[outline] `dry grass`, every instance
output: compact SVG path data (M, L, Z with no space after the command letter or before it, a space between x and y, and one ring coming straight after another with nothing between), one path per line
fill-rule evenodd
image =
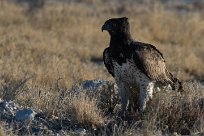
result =
M97 107L97 99L90 99L85 93L81 93L76 96L74 96L70 102L71 102L71 114L76 121L85 125L101 125L105 123L105 119L106 118L102 117L102 112Z
M0 136L15 136L12 132L12 130L5 129L3 126L3 123L2 125L0 121Z
M175 132L182 133L182 131L187 130L190 132L202 132L203 130L204 124L203 120L204 116L203 104L203 100L204 92L203 94L204 87L195 82L184 83L184 88L185 92L183 93L167 92L162 92L157 95L152 101L150 104L149 109L147 115L147 119L149 123L150 122L151 129L155 130L155 127L157 127L161 128L164 132L167 131L167 133L171 133ZM155 126L156 123L159 126ZM150 107L155 107L153 108Z
M37 10L31 14L27 13L27 7L3 1L0 6L0 84L0 98L17 101L22 105L32 107L39 111L41 109L50 115L71 114L73 119L77 122L89 126L102 124L108 120L97 107L97 98L90 98L84 94L69 96L70 88L73 83L79 83L84 80L89 79L100 79L113 80L106 70L104 66L96 64L91 61L92 57L101 58L103 50L108 46L109 38L107 33L102 33L100 29L105 20L112 17L128 16L130 21L132 35L138 40L154 44L163 53L170 71L183 80L204 79L204 44L204 21L202 12L188 12L184 14L169 10L166 10L162 4L158 3L151 5L125 3L103 2L99 0L95 2L67 3L48 3L41 9ZM157 124L159 118L161 128L172 123L171 131L178 131L178 125L184 125L180 122L183 118L180 113L186 112L191 115L184 115L188 118L197 117L193 120L203 132L203 124L198 122L200 112L196 103L199 98L204 95L196 95L203 89L199 88L194 92L190 92L186 95L179 96L174 94L170 95L165 93L156 98L155 102L165 102L157 106L154 102L152 107L158 107L149 113L154 113L154 118L147 119L147 122L151 121L153 124ZM118 133L128 133L137 132L134 127L123 130L119 129ZM154 132L156 136L161 131L155 131L155 128L148 127L145 131L149 131ZM183 103L190 103L189 110L183 109ZM193 90L198 87L191 85L186 90L195 91ZM193 131L195 126L191 127L187 127ZM178 99L172 103L174 97ZM192 125L187 121L186 125Z
M5 135L4 131L2 127L0 127L0 136L5 136L6 134Z

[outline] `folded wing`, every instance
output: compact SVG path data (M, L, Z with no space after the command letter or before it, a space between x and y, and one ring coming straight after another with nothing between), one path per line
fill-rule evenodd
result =
M154 80L168 83L173 84L173 77L171 73L166 69L165 61L161 52L158 50L152 45L138 42L134 42L133 45L134 49L133 58L136 65L144 74L152 80Z
M109 48L106 48L103 53L103 60L106 67L109 73L114 77L114 67L111 60L110 55Z

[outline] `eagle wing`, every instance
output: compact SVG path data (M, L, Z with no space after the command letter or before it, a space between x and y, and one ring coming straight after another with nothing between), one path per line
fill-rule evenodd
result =
M156 47L150 44L142 43L138 42L134 42L133 45L134 51L133 56L134 62L139 69L144 72L145 75L151 79L154 80L169 83L173 84L171 83L175 82L172 80L174 79L172 75L166 68L165 61L162 54L159 50L156 49Z
M112 63L110 55L109 48L106 48L103 53L103 60L106 67L109 73L114 77L114 67Z

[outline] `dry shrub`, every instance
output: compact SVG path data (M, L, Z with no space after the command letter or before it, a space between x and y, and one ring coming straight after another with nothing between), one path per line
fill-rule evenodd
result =
M0 91L0 96L2 99L7 101L14 100L17 98L20 93L24 93L24 90L25 92L27 88L26 83L31 77L26 77L23 79L17 79L5 76L6 75L2 75L1 77L0 75L0 86L1 84Z
M6 133L5 135L4 131L2 127L0 127L0 136L6 136Z
M18 102L20 105L25 106L31 107L38 111L41 111L47 114L47 116L53 116L51 115L59 116L62 112L64 110L62 102L65 100L61 98L64 91L66 91L67 90L62 90L60 91L56 89L52 88L41 87L34 87L32 88L27 88L27 93L21 93L19 97Z
M153 98L149 103L145 112L140 114L142 115L138 115L134 112L130 113L134 116L129 120L130 124L128 125L123 122L118 127L117 124L114 128L114 133L120 135L135 135L133 134L140 135L171 135L176 134L187 135L194 134L198 132L203 132L204 128L204 102L203 98L204 96L203 89L204 91L204 86L203 86L196 82L187 82L183 84L185 92L180 93L168 90L165 91L163 90L155 94Z
M34 88L28 88L27 93L22 93L19 97L20 100L17 102L21 104L20 105L32 107L38 111L42 111L44 113L48 116L59 116L63 118L67 118L67 117L73 121L73 122L78 123L84 126L98 126L104 124L105 118L102 111L98 108L99 100L93 95L91 96L87 94L85 90L81 90L80 88L74 88L70 90L69 90L65 88L42 88L36 87Z
M3 123L2 125L0 121L0 136L15 136L10 129L8 129L4 128Z
M104 124L105 119L102 115L102 111L101 110L97 108L97 99L88 97L85 93L82 92L77 95L78 96L74 96L71 98L70 105L71 115L74 120L84 125L86 125L91 126L89 125L96 126L94 125L98 126Z
M158 93L154 99L153 99L148 108L147 118L148 125L144 126L150 126L149 130L159 128L164 132L169 133L177 132L182 134L184 130L188 133L200 131L204 130L203 129L204 121L203 123L204 115L203 102L204 92L203 94L204 87L197 83L189 82L191 83L184 83L184 88L185 92L181 93L173 92L162 92Z

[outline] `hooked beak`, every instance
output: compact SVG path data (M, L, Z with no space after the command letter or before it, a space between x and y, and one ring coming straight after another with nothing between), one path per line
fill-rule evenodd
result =
M101 29L103 33L103 30L108 30L106 31L110 30L110 26L109 25L105 23L102 27Z

